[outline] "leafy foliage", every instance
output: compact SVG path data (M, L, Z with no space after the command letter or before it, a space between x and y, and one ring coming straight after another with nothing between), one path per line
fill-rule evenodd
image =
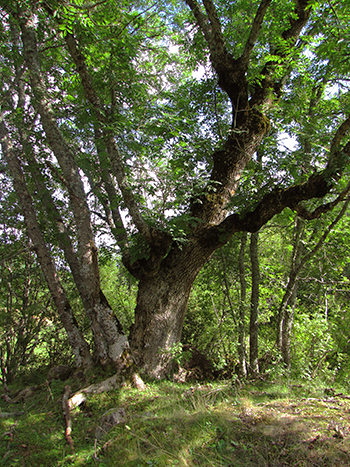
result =
M320 2L273 2L264 10L266 2L226 1L188 2L138 0L134 2L107 0L96 2L46 0L38 3L25 1L1 3L1 50L2 140L9 139L21 171L21 185L26 187L44 243L68 292L69 301L89 343L93 340L87 316L90 310L78 281L80 274L96 264L95 243L99 248L99 262L94 277L99 288L99 279L116 316L128 330L133 325L136 285L120 263L140 280L158 275L171 278L169 271L175 265L186 270L189 252L201 247L202 263L192 267L191 281L216 248L222 247L198 276L190 301L183 336L184 343L194 344L211 355L218 368L235 366L240 307L249 308L248 303L242 303L237 262L239 242L234 236L228 245L222 245L238 230L254 231L287 206L311 214L323 203L336 201L338 194L346 190L349 171L348 151L349 99L349 10L346 0L339 0L331 5ZM331 336L320 340L320 350L313 356L309 340L294 358L311 375L315 370L314 361L337 344L335 338L344 308L341 298L335 300L334 324L328 326L329 291L325 293L324 280L337 284L347 266L343 259L337 258L336 265L320 256L326 251L337 252L331 245L318 253L298 278L296 339L303 335ZM276 323L293 256L293 210L283 211L260 235L260 315L261 355L272 353ZM18 240L26 237L30 222L24 220L11 182L9 158L3 149L0 176L5 188L1 196L1 223L6 247L16 250ZM312 251L332 217L324 217L309 224L301 241L304 251ZM16 283L17 293L24 288L27 259L21 258L15 266L23 281ZM39 335L24 306L16 304L33 338ZM334 245L341 244L346 256L347 236L338 232ZM313 318L312 302L317 302L318 312L325 320ZM27 57L37 49L35 70ZM80 182L82 198L78 204L75 190ZM3 298L11 279L4 275ZM45 286L40 282L39 302L45 295ZM300 195L316 180L310 195ZM298 316L307 316L304 329L298 320ZM318 285L313 290L308 277L313 277ZM65 143L60 156L56 145ZM246 275L247 287L251 289L251 277ZM3 323L13 330L16 322ZM27 43L31 31L34 44ZM37 309L36 320L44 319ZM345 350L339 360L347 358Z

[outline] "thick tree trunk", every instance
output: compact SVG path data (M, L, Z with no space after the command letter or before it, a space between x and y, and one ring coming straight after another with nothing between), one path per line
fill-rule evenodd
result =
M158 378L166 376L172 369L170 349L180 341L184 318L191 288L197 274L212 252L202 248L195 242L191 242L183 249L174 248L170 254L163 260L156 274L145 274L140 278L135 315L135 322L131 330L129 340L132 353L136 363L143 372L153 377Z
M130 336L130 342L132 353L137 364L144 372L153 377L160 378L171 371L171 356L169 350L180 341L184 318L188 300L193 280L190 275L182 272L180 277L172 271L171 275L155 278L140 280L135 315L135 323L132 328Z

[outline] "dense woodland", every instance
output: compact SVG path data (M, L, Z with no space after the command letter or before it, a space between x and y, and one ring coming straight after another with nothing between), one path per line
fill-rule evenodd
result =
M349 382L350 359L349 336L349 313L348 306L350 289L349 264L350 233L348 228L349 214L338 209L320 220L304 223L291 211L280 215L258 233L258 275L257 331L258 371L265 376L291 375L309 380L318 377L329 382ZM220 377L233 378L245 376L250 372L250 338L254 321L253 282L251 248L253 235L244 234L234 238L214 255L197 277L190 296L181 342L171 349L171 355L180 366L191 359L191 348L197 349L207 356ZM70 362L74 367L74 362L65 331L58 318L42 273L34 255L25 237L12 243L13 250L4 250L5 259L1 265L1 372L3 381L10 383L15 375L27 373L39 368L45 373L49 367ZM101 283L105 294L126 331L132 326L137 294L137 282L122 265L119 257L105 247L101 256ZM88 329L85 316L69 272L63 269L61 272L67 294L76 311L77 319ZM282 349L280 344L281 332L289 339L288 349ZM244 350L245 367L240 367L240 349ZM281 325L282 312L289 327ZM293 286L293 292L288 301L288 291ZM198 375L189 373L192 380Z
M0 1L1 68L0 255L0 369L3 383L11 383L15 376L65 363L86 370L98 365L109 370L128 354L141 374L153 378L169 377L188 365L187 377L202 376L188 364L194 355L204 355L212 377L243 379L250 375L289 375L309 379L319 376L329 381L349 382L350 358L349 332L350 230L349 223L350 157L350 16L348 1L318 2L313 0L275 1L186 0L182 1L22 1Z

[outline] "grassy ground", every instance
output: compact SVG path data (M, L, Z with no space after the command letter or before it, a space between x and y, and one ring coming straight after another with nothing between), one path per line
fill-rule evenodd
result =
M49 387L44 387L21 403L11 404L0 398L0 412L25 412L17 417L0 418L0 466L49 466L119 466L132 467L170 466L257 467L350 466L350 399L337 395L326 395L324 387L319 383L310 384L282 381L271 383L251 384L237 390L228 382L186 385L169 382L149 383L146 391L140 392L134 389L126 388L92 397L83 409L76 409L72 416L72 435L76 451L72 453L64 438L64 422L61 405L61 399L66 382L53 381ZM112 408L125 408L126 422L114 427L99 440L95 441L95 430L103 413ZM68 381L74 388L75 381Z

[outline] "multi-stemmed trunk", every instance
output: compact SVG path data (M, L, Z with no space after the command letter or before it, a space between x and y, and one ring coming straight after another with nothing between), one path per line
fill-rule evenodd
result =
M185 0L192 12L208 46L212 65L217 74L219 86L227 95L232 107L232 120L231 129L221 147L212 153L208 165L208 184L199 194L192 191L187 213L196 222L186 227L186 244L179 248L165 229L154 227L154 222L148 222L130 182L125 160L127 156L119 151L117 144L115 109L109 102L110 94L98 86L98 68L84 59L84 54L88 47L82 30L78 29L83 38L81 44L72 31L64 34L67 58L76 69L86 100L86 109L93 121L94 134L91 138L90 128L84 138L90 138L96 149L96 177L98 181L95 195L106 214L107 222L124 256L123 260L128 270L140 281L134 325L130 335L130 344L136 361L145 372L156 377L164 375L169 369L172 346L179 342L189 294L197 273L214 251L225 243L236 231L256 232L269 220L287 206L305 216L313 216L299 205L302 200L325 196L339 178L344 162L344 154L350 154L350 143L343 147L339 144L350 128L350 117L341 125L330 146L329 160L325 171L310 175L306 182L287 188L278 186L261 195L260 202L242 210L238 204L230 216L227 210L237 187L238 181L247 164L257 151L265 135L269 131L270 123L263 111L273 103L273 96L279 97L284 82L276 72L289 58L284 46L276 49L260 71L261 80L248 83L250 59L271 0L262 1L257 11L241 56L235 58L229 49L213 1L205 0L205 13L195 0ZM19 80L24 72L28 90L22 108L16 109L16 119L26 114L27 121L23 120L24 127L34 114L40 115L40 130L45 133L42 154L46 154L48 147L55 158L54 180L59 176L69 201L74 234L57 241L70 268L93 334L96 357L100 363L116 362L127 343L126 337L101 291L100 286L97 249L95 245L89 204L78 162L81 158L80 149L80 135L74 144L59 131L63 113L56 115L55 110L59 105L52 97L47 87L50 79L46 66L42 67L37 43L36 30L43 11L38 16L33 3L33 9L7 6L9 17L20 27L22 45L12 52L13 57L20 56L24 68L19 70ZM57 272L39 233L27 227L36 247L41 265L46 275L50 289L68 334L73 330L79 332L70 312L69 304L60 288ZM281 35L292 50L308 20L311 10L306 0L296 1L295 12ZM119 211L120 206L127 208L133 227L151 252L150 257L132 262L129 231L124 224ZM46 226L48 232L55 223L61 235L65 226L52 210ZM83 338L76 344L72 336L71 344L80 359L86 343ZM36 212L26 216L27 225L36 223ZM14 137L18 136L12 124L2 128L6 143L6 128L10 128ZM48 1L42 5L53 16ZM25 217L28 206L24 203L23 212ZM14 105L21 100L14 98ZM50 160L44 161L50 168ZM21 197L21 189L18 184L18 192ZM118 207L120 197L124 200ZM31 108L27 111L29 100Z
M67 333L69 343L76 360L77 366L85 368L92 366L92 361L89 347L80 330L57 272L49 250L46 245L33 207L33 201L27 188L19 159L9 137L8 131L3 122L0 122L0 139L2 150L12 177L17 196L24 215L28 233L32 241L33 247L36 252L42 270L61 321Z
M95 360L104 365L109 363L116 362L127 346L127 339L120 325L101 290L100 283L97 249L95 243L87 197L77 161L76 149L69 145L60 130L47 88L41 66L37 43L35 20L30 10L23 12L17 17L22 35L23 55L29 71L30 83L33 94L33 106L39 115L48 143L58 162L66 185L75 226L76 237L73 241L68 235L67 230L50 194L43 182L37 181L38 190L43 199L43 208L47 210L48 223L52 225L56 231L56 239L63 251L66 260L70 267L77 288L90 324L94 343L94 354ZM27 158L32 168L32 174L36 164L35 158L29 147ZM28 148L29 144L25 144L25 132L22 138L22 145ZM48 286L52 287L52 279L47 276ZM34 177L38 179L40 175L34 173ZM77 243L76 249L72 246Z

